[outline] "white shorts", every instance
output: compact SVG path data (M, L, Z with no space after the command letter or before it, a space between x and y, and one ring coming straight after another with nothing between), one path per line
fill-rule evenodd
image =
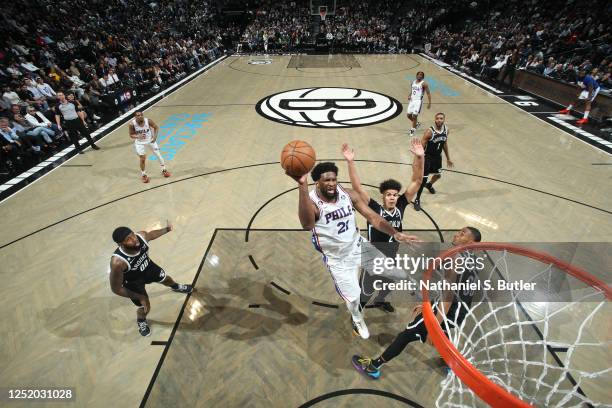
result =
M323 256L323 259L330 273L337 292L347 302L351 302L360 298L361 290L359 283L359 278L361 263L361 244L359 241L350 253L343 257L339 258Z
M598 94L600 90L600 87L599 87L595 89L594 88L592 97L589 100L588 97L589 91L585 89L586 90L583 90L579 96L579 99L582 100L587 100L587 99L591 102L595 99Z
M134 146L135 150L137 154L137 155L142 156L146 154L146 150L145 147L148 146L153 150L158 150L159 148L157 142L141 143L143 142L136 143L135 141Z
M408 105L407 110L407 114L412 115L418 115L420 112L422 105L422 100L420 99L411 99Z
M361 288L359 279L360 275L360 270L364 268L364 273L372 273L374 258L386 258L385 255L373 246L368 245L368 252L362 254L362 248L363 244L368 242L365 238L360 237L349 254L343 257L336 258L324 256L323 259L332 277L337 293L347 302L351 302L361 297ZM409 275L404 269L395 268L390 270L386 270L381 276L397 279L410 279Z

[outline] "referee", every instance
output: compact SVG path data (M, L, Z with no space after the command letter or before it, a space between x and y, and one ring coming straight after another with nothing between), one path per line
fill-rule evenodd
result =
M80 155L84 153L79 143L80 137L85 137L91 145L92 149L97 150L101 149L96 145L95 145L85 122L84 117L80 109L73 103L67 100L63 92L57 92L58 103L54 108L56 124L61 132L63 129L61 123L63 118L64 129L68 131L71 139L74 144L76 149Z

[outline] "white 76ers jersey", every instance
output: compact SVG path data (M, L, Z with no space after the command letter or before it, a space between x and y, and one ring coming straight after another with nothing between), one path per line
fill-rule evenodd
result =
M337 186L337 201L332 203L324 201L318 196L316 189L309 192L309 197L319 209L319 217L312 231L312 240L316 249L321 252L324 256L332 258L341 258L351 253L360 238L359 230L356 223L355 212L350 196L341 186Z
M423 81L417 82L416 80L412 82L411 96L411 100L419 100L423 99Z
M152 132L147 118L144 118L144 122L143 126L138 125L137 121L134 119L132 122L132 124L136 133L140 136L145 135L145 139L137 139L136 138L135 143L143 144L150 143L152 139Z

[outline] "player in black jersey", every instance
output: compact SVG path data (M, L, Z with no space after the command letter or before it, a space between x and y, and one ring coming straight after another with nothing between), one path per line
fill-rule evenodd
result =
M149 336L151 331L145 317L150 312L150 304L145 285L155 282L160 283L171 288L174 292L185 293L191 293L193 286L186 284L178 284L160 267L149 258L149 241L156 239L172 230L172 225L169 221L166 228L150 231L141 231L135 233L127 227L119 227L115 229L112 236L114 241L119 245L111 257L110 285L112 292L120 296L129 298L137 307L137 322L140 334L144 336Z
M393 226L397 231L402 232L403 228L402 222L404 211L418 190L423 177L424 161L424 150L419 138L412 138L410 150L414 155L412 167L412 178L404 194L400 195L402 187L401 183L393 179L388 179L382 182L379 186L382 204L373 199L362 186L354 163L355 153L346 143L342 147L343 154L347 162L352 187L368 205L372 210L381 216ZM395 257L399 244L389 235L376 229L368 221L368 240L387 257ZM379 291L373 303L388 312L394 312L394 307L384 299L390 291ZM372 286L371 275L365 273L363 282L362 295ZM369 296L362 296L362 306L369 301ZM376 277L384 281L385 277Z
M423 188L427 188L431 194L436 194L433 185L441 176L442 160L442 150L445 153L447 161L447 167L451 169L454 165L450 158L448 147L448 139L449 131L444 123L445 117L445 113L437 113L435 116L435 125L425 131L422 140L423 147L425 148L425 164L424 177L414 202L414 207L417 212L421 210L420 199ZM428 183L428 177L431 173L433 176Z
M382 365L399 355L409 343L416 341L426 342L427 338L427 332L422 313L422 305L418 305L412 313L416 316L404 331L400 333L381 355L375 359L367 358L357 355L352 356L352 363L355 369L371 378L376 379L380 377ZM458 293L446 291L439 302L432 302L432 306L439 321L445 316L448 320L449 324L459 326L465 317L470 307L474 293L461 291ZM467 226L463 228L454 235L452 243L454 246L467 244L481 241L481 233L477 228ZM444 279L450 282L466 282L476 279L477 270L466 270L461 273L451 270L446 270ZM473 256L468 252L457 255L462 257ZM443 314L439 314L442 309Z

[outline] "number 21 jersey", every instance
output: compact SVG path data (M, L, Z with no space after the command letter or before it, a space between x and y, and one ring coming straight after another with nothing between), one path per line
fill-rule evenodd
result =
M319 211L319 216L312 231L312 240L315 248L325 256L331 258L341 258L351 253L354 249L356 244L361 238L356 222L355 214L355 210L349 194L341 186L337 186L337 198L335 202L326 202L320 198L316 189L309 193L310 198L315 204Z

